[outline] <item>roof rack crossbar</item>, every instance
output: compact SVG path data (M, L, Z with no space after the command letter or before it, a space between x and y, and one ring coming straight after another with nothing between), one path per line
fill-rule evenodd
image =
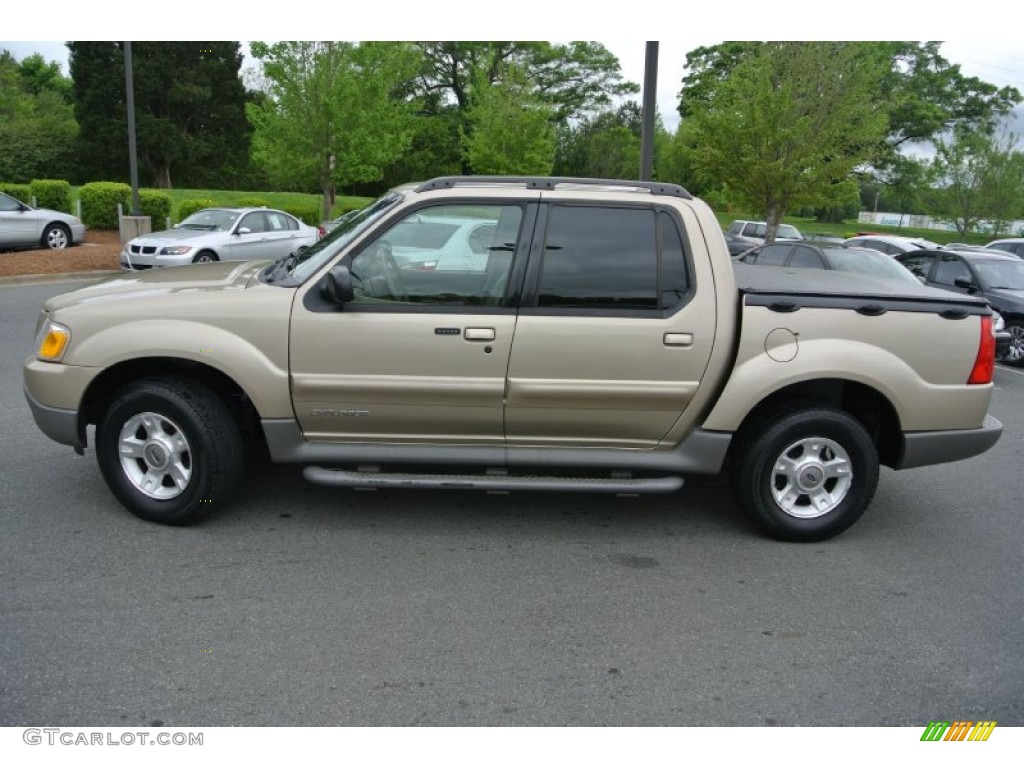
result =
M680 185L657 182L614 179L600 179L576 177L501 176L444 176L425 181L416 188L416 193L439 189L449 189L461 184L525 184L527 189L546 190L554 190L557 185L563 184L597 186L608 186L646 189L652 194L679 197L685 199L692 199L692 195Z

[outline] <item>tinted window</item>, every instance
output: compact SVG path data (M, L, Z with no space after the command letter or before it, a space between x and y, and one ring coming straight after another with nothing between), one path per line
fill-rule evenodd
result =
M689 289L689 283L683 242L675 221L667 213L661 212L657 215L658 221L661 258L659 268L660 309L671 309L681 303Z
M251 233L258 233L266 231L264 220L264 215L260 212L247 214L242 220L239 225L239 229L245 227L249 228Z
M503 298L523 216L522 207L464 204L457 206L439 206L420 210L398 221L352 258L350 269L357 303L389 303L458 306L498 306Z
M756 264L767 266L780 266L784 264L793 246L789 244L774 244L761 249L757 257Z
M802 246L798 246L793 251L789 266L795 267L824 269L825 267L820 256L813 249Z
M278 232L298 228L294 225L294 221L284 214L276 212L269 212L268 210L265 214L268 231Z
M935 256L930 254L923 254L919 255L915 254L900 258L900 262L906 267L915 275L920 277L927 278L935 258Z
M945 254L941 256L933 278L933 282L945 285L953 286L956 279L961 278L971 279L971 275L967 266L956 256L952 254Z
M657 250L655 234L655 213L651 210L555 206L550 211L541 267L537 302L539 307L575 307L599 309L656 309L659 305Z

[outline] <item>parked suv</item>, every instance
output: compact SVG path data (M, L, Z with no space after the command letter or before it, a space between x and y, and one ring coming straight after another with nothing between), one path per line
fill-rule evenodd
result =
M761 221L737 220L732 222L726 231L728 234L744 238L749 241L751 247L763 244L767 233L767 222ZM780 224L776 233L776 240L803 240L804 238L797 228L787 224Z
M522 177L445 177L392 190L302 253L273 262L209 263L125 275L48 299L37 322L37 342L24 367L25 392L37 424L46 435L83 453L92 423L99 468L115 498L143 519L178 525L197 521L230 502L242 480L247 443L264 443L273 461L302 463L307 481L336 487L668 493L680 488L686 474L715 474L727 468L739 505L772 536L803 541L832 537L857 521L875 495L881 465L902 469L972 457L994 445L1003 427L986 415L993 388L994 342L991 310L983 298L826 270L793 270L732 264L715 214L680 186L652 182ZM427 252L436 269L413 268ZM51 478L65 477L51 457Z

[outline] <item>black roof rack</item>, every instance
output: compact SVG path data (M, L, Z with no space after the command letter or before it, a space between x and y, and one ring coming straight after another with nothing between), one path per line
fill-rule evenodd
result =
M439 189L449 189L461 184L525 184L527 189L552 190L559 184L606 186L647 189L651 194L679 197L685 199L693 199L691 194L679 185L648 181L562 177L512 176L446 176L432 179L421 184L415 189L416 193Z

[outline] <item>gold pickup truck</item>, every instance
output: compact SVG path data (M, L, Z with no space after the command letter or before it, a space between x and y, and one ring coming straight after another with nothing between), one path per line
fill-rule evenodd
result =
M990 308L981 299L843 274L732 265L720 227L708 207L675 184L553 178L447 177L393 189L300 255L275 262L214 263L131 273L52 298L42 308L35 351L24 365L25 392L41 431L82 453L92 424L99 467L115 498L141 518L171 524L191 524L228 502L242 478L247 447L264 442L273 461L301 463L310 482L346 487L598 491L626 494L676 492L686 475L727 472L740 505L770 534L787 540L821 540L843 531L864 512L876 491L880 465L901 469L962 459L984 452L998 440L1002 426L987 414L995 358Z

